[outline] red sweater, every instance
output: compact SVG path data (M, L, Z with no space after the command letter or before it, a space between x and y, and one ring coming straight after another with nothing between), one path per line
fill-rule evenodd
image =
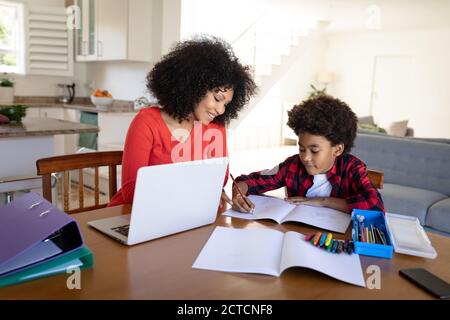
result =
M128 130L124 148L124 152L122 162L122 187L113 197L108 206L114 206L123 204L132 203L138 169L145 166L164 164L202 159L216 157L227 157L226 132L224 125L212 123L208 125L204 125L197 122L191 131L187 140L180 142L175 139L161 116L160 108L156 106L152 106L141 110L133 120ZM227 172L224 184L226 184L228 173L228 169Z

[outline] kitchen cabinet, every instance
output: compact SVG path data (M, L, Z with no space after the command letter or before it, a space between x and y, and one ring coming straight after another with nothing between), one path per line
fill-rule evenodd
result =
M108 61L123 60L151 62L151 43L152 25L151 21L152 13L152 1L144 0L78 0L76 4L80 7L81 19L81 28L76 31L76 61Z
M100 129L98 136L98 147L99 151L123 150L128 129L132 121L137 114L134 112L114 113L100 112L98 115L98 125Z

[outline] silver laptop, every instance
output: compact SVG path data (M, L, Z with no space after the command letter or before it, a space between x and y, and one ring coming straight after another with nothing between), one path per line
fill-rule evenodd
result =
M215 221L228 162L228 158L214 158L205 160L141 167L138 171L131 214L102 219L88 222L88 225L108 235L126 245L132 245L209 224Z

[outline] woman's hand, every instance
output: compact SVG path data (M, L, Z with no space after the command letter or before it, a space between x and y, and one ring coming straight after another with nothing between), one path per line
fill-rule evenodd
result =
M286 201L290 203L295 205L304 204L312 206L323 207L325 206L326 201L326 197L318 197L310 198L298 196L293 197L285 198Z
M255 206L248 198L244 196L242 196L246 194L248 190L248 185L243 182L238 182L238 183L234 185L233 190L232 208L233 210L245 213L252 213L255 207ZM238 191L240 190L241 192Z
M233 206L233 201L229 197L223 189L222 192L220 200L219 209L219 213L223 213L227 208L227 203L231 206Z

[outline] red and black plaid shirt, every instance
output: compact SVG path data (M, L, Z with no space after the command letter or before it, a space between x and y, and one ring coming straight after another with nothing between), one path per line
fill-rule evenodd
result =
M337 157L333 166L326 174L328 180L332 187L331 197L335 197L345 199L350 209L359 209L385 211L382 199L379 193L370 181L367 174L366 165L361 160L354 156L349 154L344 154ZM313 176L308 174L297 153L278 165L278 170L262 171L252 173L248 175L241 175L235 180L245 182L248 186L248 190L247 194L259 194L286 186L287 192L289 197L296 196L301 196L305 197L308 190L313 184Z

